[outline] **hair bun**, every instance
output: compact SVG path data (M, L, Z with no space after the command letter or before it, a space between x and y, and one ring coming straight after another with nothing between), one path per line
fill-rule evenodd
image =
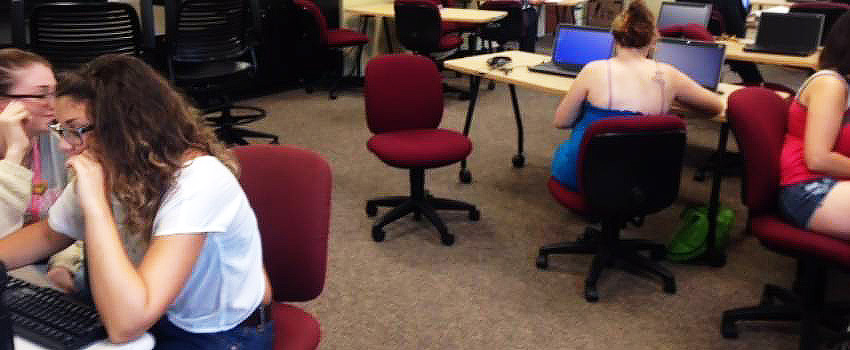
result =
M621 46L628 47L644 47L650 44L655 34L654 16L649 10L643 0L631 0L625 10L619 14L612 24L612 31L616 40Z

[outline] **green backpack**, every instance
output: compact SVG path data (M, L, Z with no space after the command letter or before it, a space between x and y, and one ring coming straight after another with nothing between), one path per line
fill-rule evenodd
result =
M686 208L681 215L683 222L681 226L675 233L667 247L667 259L674 262L685 262L702 256L707 251L707 246L706 242L708 230L708 210L707 206ZM725 249L729 242L729 233L734 221L734 211L726 207L720 206L718 210L717 217L715 248L721 251Z

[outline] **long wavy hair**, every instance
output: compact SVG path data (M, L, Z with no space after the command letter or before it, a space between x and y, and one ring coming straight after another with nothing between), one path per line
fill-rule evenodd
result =
M93 126L89 148L99 160L104 168L108 189L126 210L127 215L124 224L130 234L142 234L146 242L151 238L154 219L165 195L174 184L177 172L183 167L188 155L192 152L216 156L234 173L238 175L238 165L230 152L218 142L210 129L202 125L198 111L158 73L142 61L134 57L123 55L103 55L74 72L60 74L57 95L68 97L77 102L85 103Z
M850 81L850 12L845 12L833 25L824 42L824 47L820 55L818 65L819 69L831 69L840 73L846 80Z

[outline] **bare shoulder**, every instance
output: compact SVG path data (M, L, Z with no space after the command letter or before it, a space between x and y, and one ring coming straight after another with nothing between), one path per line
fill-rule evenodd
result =
M848 92L847 89L847 82L839 76L834 74L823 74L814 78L805 88L801 96L807 106L810 99L815 98L821 101L828 99L842 100L846 98Z

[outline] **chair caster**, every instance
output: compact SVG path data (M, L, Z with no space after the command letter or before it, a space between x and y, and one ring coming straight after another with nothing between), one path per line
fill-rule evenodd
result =
M441 234L440 239L442 244L446 246L450 246L453 245L455 240L454 235L450 234Z
M599 295L597 290L595 286L585 285L585 288L584 293L586 301L591 302L597 302L599 299Z
M377 226L373 226L372 231L372 237L373 241L378 242L382 242L385 238L385 233L381 228Z
M525 163L525 157L521 154L516 154L512 159L513 166L516 168L520 168L524 167Z
M540 253L536 259L535 264L537 268L544 270L548 268L548 256Z
M374 217L377 213L377 206L373 204L369 203L367 203L366 208L366 213L368 217Z
M419 211L415 211L413 216L413 220L416 221L420 221L421 219L421 213Z
M670 280L672 281L666 281L664 282L663 291L668 294L675 294L677 290L675 282L675 281Z
M495 83L494 81L490 81L488 84L488 90L494 90L495 88Z
M480 211L476 209L473 209L469 211L469 215L468 216L471 221L479 221L480 219Z
M468 169L462 169L459 174L459 179L461 183L467 184L471 183L472 178L471 173Z
M335 100L339 97L335 95L331 95L328 97L332 100Z
M738 338L738 331L736 326L734 322L730 322L725 319L722 320L721 332L723 337L729 339Z

